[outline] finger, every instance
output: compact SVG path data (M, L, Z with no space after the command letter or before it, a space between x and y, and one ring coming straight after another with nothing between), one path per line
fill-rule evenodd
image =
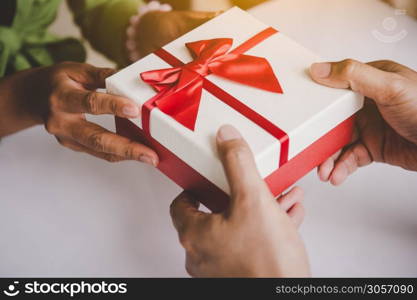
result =
M183 192L173 201L170 207L170 214L174 225L181 237L184 233L188 230L194 227L194 225L197 219L198 218L206 214L198 210L199 206L199 202L197 201L190 195L185 192Z
M321 181L325 182L329 181L330 176L332 171L334 167L335 162L342 152L341 150L339 151L331 157L329 158L317 168L318 175Z
M361 142L351 146L344 152L336 163L333 171L330 176L330 182L336 186L342 184L347 178L350 175L357 170L358 167L362 167L368 165L373 161L368 151L365 146Z
M395 98L394 96L398 94L399 84L399 75L394 73L386 72L366 64L353 60L349 59L340 62L326 63L317 63L312 65L310 71L312 78L317 82L326 86L337 88L349 88L365 96L373 99L380 104L386 104Z
M304 221L305 213L305 209L303 204L299 202L298 202L287 212L289 216L297 227L299 227L302 223Z
M126 138L113 133L93 123L83 120L78 120L80 121L70 123L63 131L68 133L67 137L79 143L96 152L106 153L118 156L128 160L135 160L155 166L159 163L157 154L151 149L143 145Z
M335 161L339 158L343 151L344 150L340 150L333 155L320 165L318 166L317 171L320 180L324 182L328 182L330 179L331 172L333 171L335 165ZM350 145L346 146L348 147L352 144L356 143L358 141L359 135L358 130L355 126L355 129L353 133Z
M82 152L96 157L100 159L105 160L109 162L118 162L126 160L121 157L114 155L106 153L102 153L91 150L88 148L76 142L69 139L61 138L57 137L58 142L63 146L76 152Z
M122 97L88 90L80 89L72 87L68 87L66 91L61 94L61 98L59 102L62 110L69 113L86 113L95 115L106 114L110 114L125 118L137 118L140 114L139 106L132 100Z
M71 63L71 67L67 69L67 73L72 79L90 89L105 88L105 80L117 72L115 69L109 68L101 68L95 67L89 64Z
M285 195L278 199L278 203L279 203L282 210L286 212L290 210L297 202L302 202L304 198L304 191L300 188L295 186L292 190Z
M231 191L232 205L234 200L238 198L253 201L264 197L259 197L269 191L259 173L252 153L248 145L237 130L229 124L221 127L218 133L217 138L218 151L226 174Z

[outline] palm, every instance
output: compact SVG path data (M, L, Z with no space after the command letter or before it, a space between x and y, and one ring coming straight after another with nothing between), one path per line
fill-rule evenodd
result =
M376 106L373 102L368 101L363 110L359 113L357 122L360 139L359 143L361 143L368 150L368 154L372 160L402 167L406 169L417 171L417 146L401 136L397 133L392 128L384 119Z
M417 79L417 72L400 64L387 60L371 62L367 64L348 59L340 62L312 64L311 73L315 81L323 85L335 88L349 88L356 92L371 98L366 100L364 108L359 112L357 120L357 136L356 141L321 164L318 169L318 175L322 181L329 181L334 185L339 185L345 181L347 177L358 169L375 161L389 164L413 171L417 171Z

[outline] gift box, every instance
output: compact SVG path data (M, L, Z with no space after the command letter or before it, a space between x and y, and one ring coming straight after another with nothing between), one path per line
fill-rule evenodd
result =
M239 8L233 8L183 36L154 53L131 65L106 80L107 93L124 96L134 100L140 105L142 113L140 118L131 120L116 118L117 133L145 144L156 150L160 157L159 169L181 187L198 195L198 199L212 211L218 212L226 209L229 199L229 187L217 152L215 138L218 129L225 124L233 125L241 132L253 151L259 172L265 179L273 194L277 196L318 165L351 141L354 124L354 115L363 105L363 97L350 91L327 88L313 82L308 74L308 69L312 63L320 61L318 57L277 30L266 25Z

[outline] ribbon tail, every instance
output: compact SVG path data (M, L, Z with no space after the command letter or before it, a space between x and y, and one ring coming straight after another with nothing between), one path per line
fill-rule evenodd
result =
M220 61L210 64L210 69L213 74L239 83L275 93L283 94L283 90L270 64L265 58L246 55L236 55L232 54Z

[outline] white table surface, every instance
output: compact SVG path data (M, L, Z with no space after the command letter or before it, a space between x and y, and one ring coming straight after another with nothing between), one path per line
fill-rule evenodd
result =
M0 276L186 276L183 251L179 244L168 213L171 201L181 190L153 168L134 163L108 164L82 154L75 153L58 146L54 139L39 126L3 140L0 146ZM313 172L299 183L306 191L307 216L301 230L309 252L314 276L417 276L417 175L398 168L381 165L374 165L356 172L343 187L336 188L320 183ZM252 9L254 14L327 59L355 58L363 60L393 59L417 69L417 22L406 16L396 15L393 9L375 0L278 0ZM408 36L395 43L385 44L372 36L373 29L391 35L406 29ZM394 17L399 25L391 32L386 31L381 24L388 17ZM112 119L107 117L96 120L112 128Z

